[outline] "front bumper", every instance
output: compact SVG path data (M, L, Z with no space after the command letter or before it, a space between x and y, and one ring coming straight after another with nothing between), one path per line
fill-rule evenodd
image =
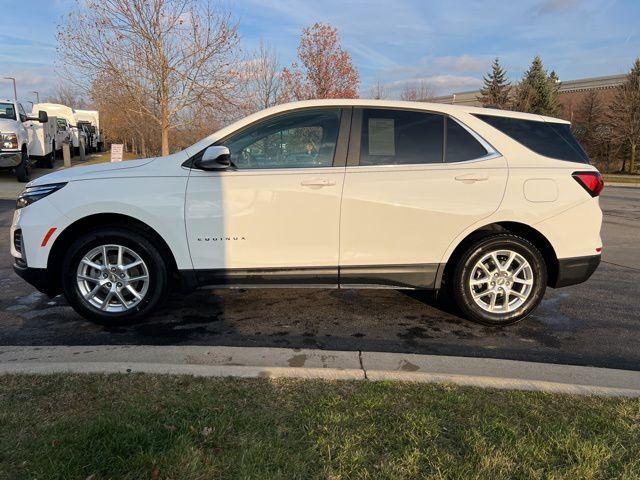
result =
M24 267L14 263L13 268L16 274L33 286L39 291L51 297L55 296L59 293L56 288L49 275L47 269Z
M594 255L592 256L587 256L562 259L558 260L558 271L554 282L550 284L551 287L558 288L578 284L584 282L589 279L598 266L601 260L601 255Z
M12 151L8 152L0 152L0 168L15 168L20 164L22 159L22 155L21 151Z

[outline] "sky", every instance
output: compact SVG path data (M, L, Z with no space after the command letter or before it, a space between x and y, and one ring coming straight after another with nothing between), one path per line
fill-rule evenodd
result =
M439 95L479 88L493 58L499 57L512 81L517 81L536 55L541 55L545 66L556 71L561 80L625 73L640 53L640 0L313 0L214 0L229 11L238 23L243 49L248 52L257 48L261 39L276 51L283 66L294 62L301 29L316 22L327 22L338 28L343 47L349 51L361 77L360 94L366 96L374 83L381 82L391 95L397 94L403 86L425 80ZM75 0L0 0L0 77L11 76L18 80L18 97L25 102L35 100L34 89L44 96L54 91L56 82L56 28L65 15L77 8ZM0 78L0 99L13 97L11 82Z

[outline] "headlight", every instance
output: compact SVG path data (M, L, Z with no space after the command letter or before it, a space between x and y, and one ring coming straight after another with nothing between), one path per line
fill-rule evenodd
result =
M55 192L65 186L67 183L57 183L45 185L28 187L18 196L16 204L16 210L27 206Z
M18 144L17 135L14 133L5 133L0 135L0 139L3 149L18 149Z

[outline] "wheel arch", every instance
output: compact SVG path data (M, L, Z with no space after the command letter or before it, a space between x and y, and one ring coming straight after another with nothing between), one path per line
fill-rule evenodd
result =
M178 272L176 259L171 249L162 236L153 228L144 222L128 215L117 213L97 213L79 219L67 226L56 238L50 250L47 262L47 273L53 292L60 293L62 289L60 275L65 253L75 238L99 227L113 227L130 229L144 236L160 249L162 256L168 260L168 269L171 276Z
M550 241L538 230L529 225L513 221L499 221L482 226L471 232L459 241L449 256L444 262L444 268L440 269L439 276L435 284L439 286L446 277L452 274L453 269L462 255L472 244L481 239L499 233L509 233L517 235L529 241L536 246L541 253L546 264L548 279L547 284L551 286L555 285L558 273L558 258L554 248Z

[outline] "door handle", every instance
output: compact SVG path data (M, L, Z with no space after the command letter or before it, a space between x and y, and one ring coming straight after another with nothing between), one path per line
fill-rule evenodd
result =
M328 186L332 186L336 184L336 182L332 180L324 179L311 179L307 180L303 180L301 183L302 186L315 186L319 187Z
M484 181L488 180L489 176L486 174L479 174L472 173L468 174L465 174L454 177L456 181L460 181L466 183L471 183L480 181Z

